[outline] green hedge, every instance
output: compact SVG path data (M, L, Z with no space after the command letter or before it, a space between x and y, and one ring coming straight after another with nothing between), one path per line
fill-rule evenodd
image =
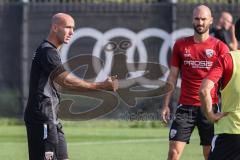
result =
M93 128L97 128L101 127L108 128L161 128L166 127L166 124L161 121L131 121L115 120L106 119L102 120L98 120L82 121L75 121L77 122L69 121L62 121L63 125L66 126L78 127ZM0 126L15 126L24 125L24 123L23 119L11 118L0 118Z
M18 90L0 90L0 116L3 117L18 117L22 116L22 110L20 102L20 94Z

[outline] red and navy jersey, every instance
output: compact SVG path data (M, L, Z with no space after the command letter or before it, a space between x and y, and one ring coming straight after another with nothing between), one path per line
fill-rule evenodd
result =
M219 56L229 52L228 47L221 41L211 36L203 42L199 43L195 42L193 36L189 37L183 38L177 41L174 46L171 61L171 65L180 69L181 76L182 80L181 87L181 93L179 101L180 104L189 105L194 105L199 106L201 105L199 95L199 89L202 81L208 73L212 67L214 62L218 59ZM218 103L217 92L217 86L211 91L213 103Z

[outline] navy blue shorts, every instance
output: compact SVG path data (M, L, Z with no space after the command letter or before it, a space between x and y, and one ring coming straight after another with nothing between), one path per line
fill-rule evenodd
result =
M211 151L209 156L208 160L240 160L240 135L238 134L221 134L214 136L214 137L212 141Z
M212 138L214 137L214 125L206 119L202 110L200 106L179 105L177 108L176 112L175 117L171 126L169 134L169 140L172 141L179 141L189 143L191 135L196 125L197 129L198 127L198 131L200 138L200 145L211 145ZM214 109L215 113L218 109L218 106L214 104Z

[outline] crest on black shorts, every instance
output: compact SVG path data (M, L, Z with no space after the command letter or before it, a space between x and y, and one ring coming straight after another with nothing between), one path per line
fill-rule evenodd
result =
M174 138L176 135L177 134L177 130L175 129L171 129L170 132L170 138Z

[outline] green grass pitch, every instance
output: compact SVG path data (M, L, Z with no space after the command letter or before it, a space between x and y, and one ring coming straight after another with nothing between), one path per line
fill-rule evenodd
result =
M91 121L81 122L72 124L64 123L64 129L68 145L69 154L71 160L166 160L168 148L168 128L156 128L148 127L142 128L126 127L127 122L122 122L125 124L121 126L121 122L119 121L117 126L111 124L117 122L107 121L103 122ZM27 160L27 153L26 132L24 126L14 126L0 125L0 146L1 144L0 155L1 159L10 160ZM183 160L202 160L202 150L199 144L199 139L196 131L192 136L191 143L186 148L181 158Z

